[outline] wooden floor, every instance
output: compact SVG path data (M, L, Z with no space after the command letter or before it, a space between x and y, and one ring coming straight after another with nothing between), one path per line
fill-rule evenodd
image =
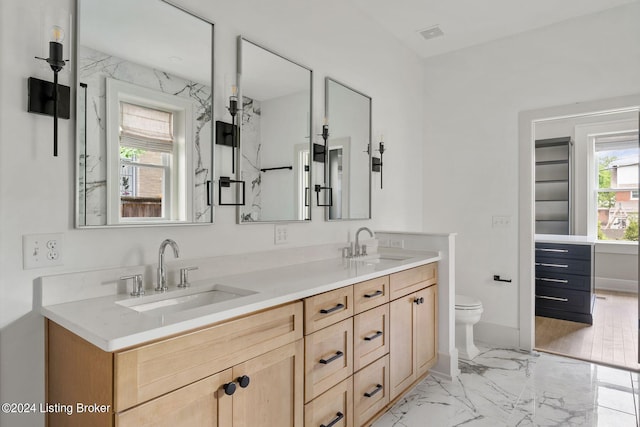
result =
M637 354L638 346L638 303L637 294L606 291L597 291L593 317L593 325L589 325L568 321L536 316L535 328L536 342L536 349L549 352L625 368L640 371Z

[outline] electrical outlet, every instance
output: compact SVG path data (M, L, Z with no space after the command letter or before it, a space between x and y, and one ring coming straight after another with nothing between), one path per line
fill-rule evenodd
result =
M508 216L493 216L492 219L492 227L495 228L509 228L511 224L511 216L507 215Z
M276 224L274 228L274 240L275 244L284 244L288 242L288 227L285 225L280 225Z
M28 269L43 268L47 267L63 265L62 249L63 247L63 233L56 233L52 234L23 235L23 268Z

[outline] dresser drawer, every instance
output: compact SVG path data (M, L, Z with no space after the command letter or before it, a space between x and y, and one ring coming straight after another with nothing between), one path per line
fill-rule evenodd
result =
M540 272L586 275L591 275L591 260L583 260L563 258L557 258L545 257L537 255L535 261L536 275Z
M540 256L558 258L567 258L589 260L591 259L592 246L588 245L563 244L551 243L544 243L536 242L535 249L536 258Z
M591 288L591 280L590 276L584 275L563 274L563 273L548 271L544 269L537 269L535 276L536 286L540 285L562 289L569 289L590 292Z
M388 302L389 300L389 276L384 276L378 278L358 283L353 285L354 299L355 315Z
M366 423L389 403L389 356L386 355L355 374L354 375L354 423L356 427L361 427L366 425Z
M353 427L353 377L348 378L305 405L305 427L318 427L322 426L341 427Z
M390 275L390 300L394 300L403 296L407 295L434 284L437 283L437 262L425 265L395 273Z
M354 371L357 371L389 352L389 306L386 304L357 315L354 318Z
M555 287L540 285L536 285L536 308L545 309L549 309L567 311L587 314L591 312L591 296L590 292L580 291L569 289L559 289Z
M346 286L346 287L327 292L304 299L305 336L333 324L353 316L354 312L353 301L353 286Z
M323 329L305 337L305 403L310 401L351 375L353 371L353 319L349 318L341 322Z
M302 304L297 302L229 321L189 333L116 353L114 357L114 410L118 412L172 391L276 348L302 338Z

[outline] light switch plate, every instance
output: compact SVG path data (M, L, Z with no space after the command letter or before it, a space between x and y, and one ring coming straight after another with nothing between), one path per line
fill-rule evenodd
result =
M274 228L274 242L276 245L279 244L284 244L288 242L288 228L286 225L282 225L276 224Z
M63 241L64 235L61 233L53 233L49 234L45 234L23 235L23 269L32 269L63 265Z

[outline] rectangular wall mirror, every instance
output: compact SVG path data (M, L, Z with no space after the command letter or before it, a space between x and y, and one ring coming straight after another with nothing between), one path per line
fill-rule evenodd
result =
M213 24L191 14L165 1L157 0L77 0L76 70L77 114L76 174L77 182L77 227L209 223L213 220L210 186L213 161L212 126Z
M312 70L243 38L238 37L238 82L242 101L240 137L240 177L246 184L246 204L239 207L239 223L294 221L310 220L311 193L309 189L311 180L310 151L312 88Z
M327 77L325 81L325 116L328 121L329 134L325 168L325 181L332 191L332 205L326 208L326 220L371 219L371 98L337 81Z

